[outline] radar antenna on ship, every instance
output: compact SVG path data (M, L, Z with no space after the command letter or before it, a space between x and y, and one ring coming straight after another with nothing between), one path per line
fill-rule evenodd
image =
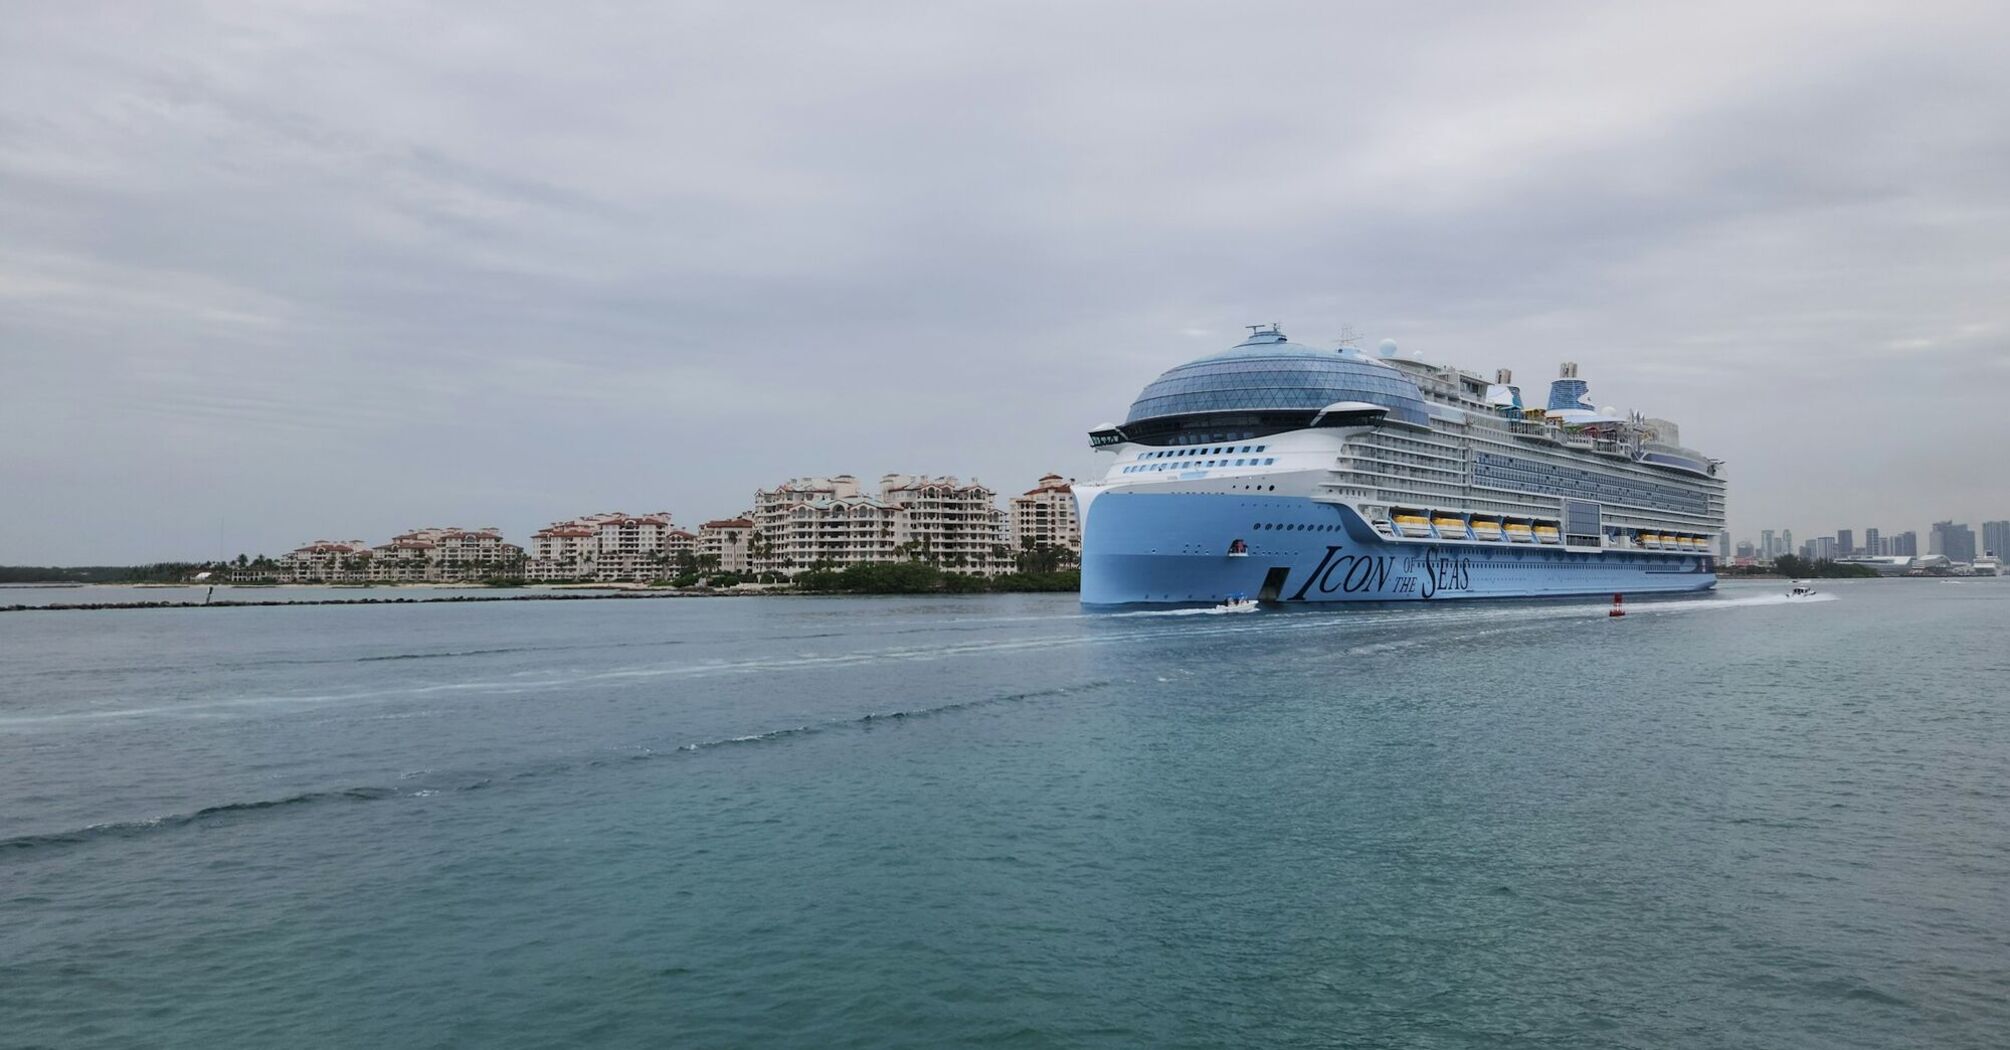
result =
M1358 349L1357 344L1360 337L1358 333L1352 325L1343 323L1337 342L1337 346L1342 349Z

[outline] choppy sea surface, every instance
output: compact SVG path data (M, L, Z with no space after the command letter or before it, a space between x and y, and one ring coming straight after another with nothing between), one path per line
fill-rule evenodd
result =
M1233 615L1084 615L1068 595L903 599L795 598L13 613L0 616L0 1046L644 1047L2004 1047L2010 1032L2010 581L1864 581L1824 585L1826 601L1787 602L1779 584L1728 584L1710 597L1637 604L1616 622L1599 603L1500 603Z

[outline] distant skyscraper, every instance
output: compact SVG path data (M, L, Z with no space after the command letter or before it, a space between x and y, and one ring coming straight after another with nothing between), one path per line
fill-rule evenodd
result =
M1933 524L1929 552L1943 555L1953 562L1972 562L1975 557L1975 535L1973 530L1964 524L1959 524L1950 520Z
M1792 529L1782 530L1781 539L1781 551L1784 553L1793 552L1795 548Z
M1732 542L1728 531L1719 534L1718 543L1718 554L1720 558L1729 559L1732 555Z
M1854 546L1854 534L1852 529L1838 529L1834 538L1836 557L1845 557L1856 553Z
M1889 554L1893 556L1918 557L1917 532L1909 530L1889 538Z
M1770 560L1776 557L1776 535L1773 529L1762 530L1762 535L1758 555L1761 559Z
M2010 520L1986 521L1982 527L1983 544L1985 551L1999 558L2010 557Z
M1738 544L1736 552L1737 557L1743 559L1755 559L1758 555L1758 551L1750 541L1743 541Z
M1889 552L1882 546L1882 538L1879 530L1875 528L1867 528L1865 532L1865 540L1863 552L1868 555L1884 555Z
M1835 537L1822 536L1812 541L1815 558L1819 560L1833 560L1838 556L1839 544Z

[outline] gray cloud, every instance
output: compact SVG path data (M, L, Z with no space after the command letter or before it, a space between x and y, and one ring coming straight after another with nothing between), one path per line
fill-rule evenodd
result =
M518 536L546 520L595 509L670 507L688 522L741 509L755 486L810 472L955 471L1010 489L1046 471L1095 472L1081 436L1165 367L1233 342L1244 322L1278 319L1299 340L1331 339L1345 325L1475 370L1507 365L1537 385L1565 358L1581 361L1598 400L1680 420L1686 441L1731 461L1734 529L1919 528L1937 516L2010 517L2003 477L2010 179L2010 17L1991 5L1432 6L1162 5L429 5L75 3L15 11L0 53L0 561L102 561L279 550L317 534L377 537L420 523L499 524Z

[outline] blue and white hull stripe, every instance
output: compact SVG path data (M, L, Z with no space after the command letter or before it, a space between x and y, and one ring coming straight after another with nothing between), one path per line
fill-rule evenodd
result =
M1394 541L1380 535L1351 507L1302 497L1248 493L1148 493L1115 488L1098 493L1085 511L1081 600L1088 605L1219 602L1237 595L1284 602L1363 602L1697 592L1716 584L1712 559L1697 553L1570 549L1552 544L1461 541Z

